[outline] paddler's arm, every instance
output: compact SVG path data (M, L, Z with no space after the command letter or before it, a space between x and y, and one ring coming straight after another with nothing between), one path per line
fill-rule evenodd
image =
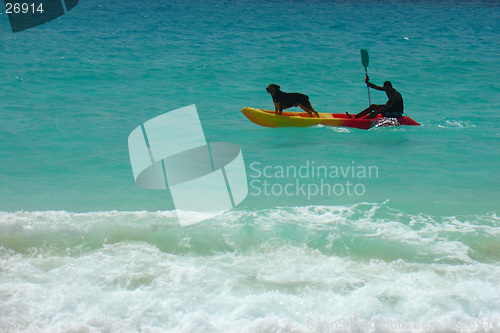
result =
M384 88L371 83L370 81L369 83L369 78L367 77L366 76L364 80L368 87L369 87L376 90L383 91L384 91Z

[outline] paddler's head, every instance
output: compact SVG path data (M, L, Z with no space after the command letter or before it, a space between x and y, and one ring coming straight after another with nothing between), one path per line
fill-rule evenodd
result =
M392 85L390 81L385 81L383 85L383 87L386 93L390 93L394 90L393 89Z

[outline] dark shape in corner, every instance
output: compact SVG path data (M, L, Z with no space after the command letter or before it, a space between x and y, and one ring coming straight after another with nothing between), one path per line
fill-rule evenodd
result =
M79 0L65 0L65 1L67 12L74 8L77 4L78 4Z
M11 27L14 33L32 28L39 25L43 24L63 15L73 8L78 4L79 0L4 0L7 15L8 15ZM62 1L64 1L65 9Z

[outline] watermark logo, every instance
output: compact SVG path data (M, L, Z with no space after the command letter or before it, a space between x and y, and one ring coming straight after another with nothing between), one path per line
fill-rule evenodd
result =
M13 33L29 29L50 21L65 14L72 9L78 4L79 0L4 0L7 15L8 15Z
M131 164L136 184L144 189L170 190L181 226L197 223L217 215L234 207L244 200L248 193L248 188L246 171L240 147L236 144L225 142L208 143L207 144L195 104L186 107L171 111L151 119L132 131L128 138L128 142Z

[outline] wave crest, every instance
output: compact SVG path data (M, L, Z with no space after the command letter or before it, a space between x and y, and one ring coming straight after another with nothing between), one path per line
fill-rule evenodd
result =
M348 206L275 207L270 209L240 210L230 211L198 225L180 228L174 211L156 212L121 212L117 211L78 213L60 211L0 213L0 240L4 249L22 253L47 251L52 254L77 256L104 246L121 242L145 242L155 246L164 252L176 254L210 255L227 252L272 251L284 246L305 247L333 256L352 257L361 260L377 259L390 261L399 259L418 262L439 262L455 264L478 262L493 262L500 259L500 219L494 214L463 216L436 217L422 214L412 215L391 208L386 204L362 203Z

